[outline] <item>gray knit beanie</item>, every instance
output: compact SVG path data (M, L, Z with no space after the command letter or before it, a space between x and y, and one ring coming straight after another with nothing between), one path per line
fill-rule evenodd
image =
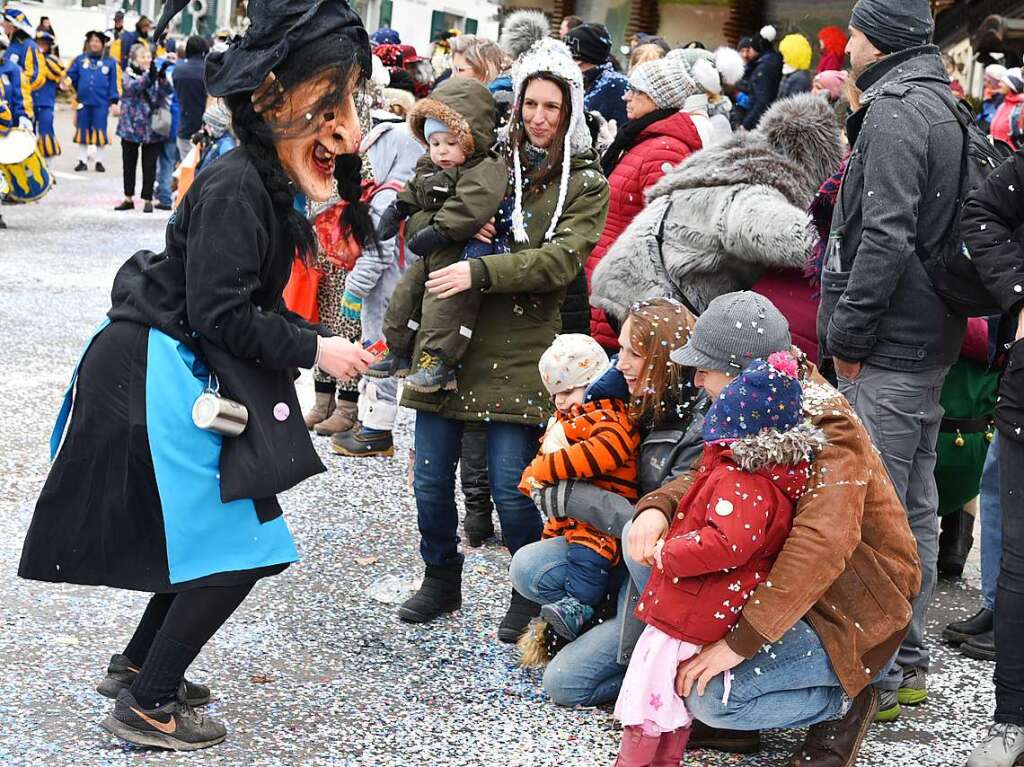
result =
M930 43L934 32L934 23L929 0L859 0L852 12L851 26L864 33L875 47L885 55Z
M632 88L649 96L660 109L682 109L687 98L703 91L686 70L676 59L667 57L646 62L635 67L629 75L629 83Z
M790 350L792 343L788 322L770 300L755 292L745 291L722 295L712 301L698 319L686 345L673 351L670 356L671 361L680 366L725 372L734 375L744 371L755 359L765 359L773 353Z

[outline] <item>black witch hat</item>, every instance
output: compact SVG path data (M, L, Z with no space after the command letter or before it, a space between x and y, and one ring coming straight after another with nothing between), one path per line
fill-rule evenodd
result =
M371 66L369 38L360 18L344 0L250 0L248 7L250 25L244 36L236 36L225 51L211 53L206 60L207 93L218 98L235 93L255 91L272 71L294 50L331 36L343 38L357 50L357 58L364 71L369 72ZM188 5L188 0L168 0L155 29L153 38L157 40L173 17Z

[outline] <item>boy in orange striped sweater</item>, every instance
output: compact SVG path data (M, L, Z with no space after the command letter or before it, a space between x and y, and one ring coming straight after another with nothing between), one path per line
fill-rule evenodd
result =
M540 453L524 472L519 488L527 494L564 480L585 480L635 502L638 497L637 474L637 455L640 443L639 429L630 419L626 401L629 395L623 375L610 364L606 353L595 340L584 334L560 334L540 359L539 366L543 382L553 398L556 411L542 440ZM566 596L554 603L542 606L541 615L558 634L571 641L578 636L582 627L594 615L594 608L605 596L612 567L620 560L620 544L618 539L583 522L567 518L547 520L543 535L544 539L563 535L567 543Z

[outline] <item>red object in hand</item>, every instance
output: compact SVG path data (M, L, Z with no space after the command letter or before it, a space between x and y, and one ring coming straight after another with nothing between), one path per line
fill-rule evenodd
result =
M368 346L366 350L375 356L379 360L384 358L390 349L384 339L380 339Z

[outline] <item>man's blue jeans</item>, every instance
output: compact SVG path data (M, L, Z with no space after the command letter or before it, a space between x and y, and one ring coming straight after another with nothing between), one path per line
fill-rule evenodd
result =
M781 638L734 668L729 701L723 704L724 678L722 674L712 680L702 697L694 690L685 702L695 717L709 726L739 730L755 730L769 728L798 728L842 717L849 703L817 634L802 620ZM619 638L628 592L627 582L619 594L619 612L615 619L596 626L560 651L544 672L544 689L556 704L570 706L592 706L616 700L626 668L617 663ZM514 557L511 570L513 584L526 597L541 604L564 597L568 546L561 537L527 546ZM631 560L627 544L629 524L623 530L623 558L635 583L642 589L650 575L650 569Z
M1002 522L999 467L999 447L1000 437L997 431L988 450L981 479L980 492L981 538L981 581L984 607L994 611L1002 554Z
M426 564L440 566L462 564L463 556L458 547L458 514L455 498L455 475L461 452L464 422L421 411L416 414L415 447L416 454L414 486L421 540L421 554ZM519 491L518 486L525 468L535 458L542 429L538 427L490 421L487 425L487 455L491 495L498 513L503 539L511 554L515 554L521 547L539 540L543 527L540 514L530 498Z
M173 204L173 198L171 190L171 183L172 175L178 160L177 141L173 137L162 142L158 158L155 191L155 197L160 204L169 206Z

